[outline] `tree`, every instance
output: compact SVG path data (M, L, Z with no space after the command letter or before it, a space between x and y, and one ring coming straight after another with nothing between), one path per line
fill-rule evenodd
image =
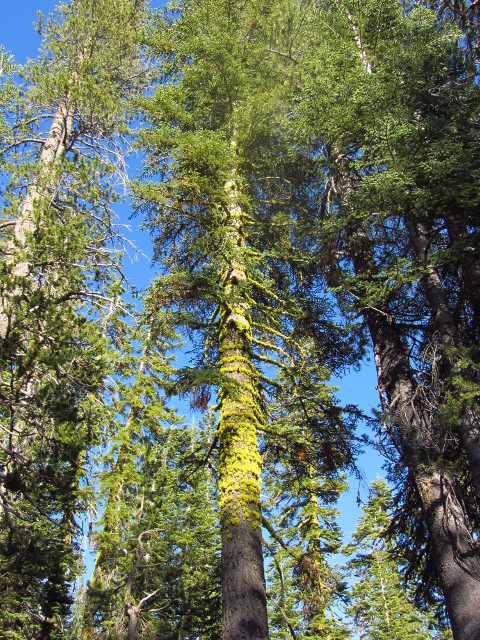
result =
M165 393L172 370L167 351L175 337L161 317L150 318L148 332L141 325L130 328L125 339L125 350L118 380L115 424L108 447L100 462L98 510L101 514L93 538L97 551L95 568L86 593L82 619L81 637L89 640L96 637L119 638L147 638L156 633L164 638L219 637L220 615L219 576L219 540L217 535L218 501L213 487L215 476L197 459L211 436L211 415L200 429L193 424L188 428L173 409L167 407ZM132 343L142 344L141 356L132 353Z
M2 113L0 117L0 139L4 139L8 135L9 129L8 124L4 116L4 110L18 98L18 87L13 80L13 75L18 69L12 55L2 47L0 49L0 103Z
M344 549L351 557L345 567L349 576L354 575L356 579L349 590L352 598L348 611L353 618L355 631L359 632L361 638L392 638L398 640L414 636L423 639L452 637L448 629L437 629L433 615L428 612L417 609L408 593L402 585L402 561L394 547L394 543L388 536L393 501L391 491L385 481L379 478L372 483L369 501L362 507L363 512L352 538L352 542Z
M339 437L340 411L332 394L334 390L326 385L330 371L318 367L316 363L320 357L310 340L310 349L305 348L302 359L297 364L298 369L280 373L277 380L282 382L281 391L269 404L270 421L269 431L262 445L264 487L263 492L266 558L268 569L268 588L270 631L272 638L334 638L338 640L347 636L347 630L338 622L334 609L341 599L345 586L333 564L334 555L339 553L342 544L336 502L346 488L344 473L346 453Z
M292 45L302 18L293 2L275 6L260 2L211 1L200 7L178 2L157 19L158 26L152 30L151 43L158 62L158 87L153 96L143 102L148 127L140 133L140 144L145 153L145 182L136 186L138 208L154 236L156 258L163 270L151 288L159 310L168 309L174 325L182 328L194 346L195 361L178 373L180 391L193 391L197 406L206 405L211 386L219 388L219 479L222 544L223 638L268 638L268 632L261 543L260 468L257 434L269 433L268 402L284 384L267 370L270 365L278 370L299 373L304 343L317 326L305 309L307 305L326 318L328 305L315 291L316 281L297 281L295 266L285 258L291 254L292 238L286 209L296 206L296 195L290 186L293 171L301 172L278 133L287 117L287 105L296 81ZM347 451L351 435L346 428L325 437L334 448L342 437ZM304 425L316 418L303 410ZM339 414L332 411L332 425Z
M135 2L113 3L80 1L62 7L41 26L45 37L42 56L24 71L25 83L18 101L4 112L9 129L3 139L3 169L8 175L2 201L2 254L0 332L2 452L0 466L2 518L1 555L3 594L2 631L14 637L49 638L62 637L71 599L69 592L80 567L77 539L79 527L74 517L80 512L84 493L79 487L86 449L97 438L105 411L103 399L106 378L114 358L108 343L112 317L118 309L120 255L113 231L112 184L119 148L114 139L125 129L125 100L137 89L140 68L136 61L136 35L142 6Z
M465 466L459 473L451 461L455 458L447 441L439 412L433 410L423 384L426 378L417 374L419 361L409 357L423 342L412 319L425 312L423 292L408 290L419 272L408 272L409 256L402 241L408 231L404 208L391 206L394 193L407 198L408 168L403 161L411 149L421 149L413 140L423 126L420 103L412 110L399 98L404 87L421 87L425 99L435 100L432 84L437 82L443 68L449 69L455 47L451 30L442 31L430 13L423 11L404 15L396 2L382 5L380 15L371 4L365 3L356 9L348 4L322 3L312 21L310 56L305 59L306 84L298 104L294 126L302 134L304 149L313 149L318 167L317 185L310 176L311 189L316 189L320 209L314 234L317 238L316 254L322 256L322 269L329 285L335 289L344 312L362 314L372 341L385 414L384 424L399 458L399 466L408 468L408 479L423 515L437 572L447 604L455 637L468 638L478 636L478 582L473 576L478 571L473 531L477 521L468 484L464 482ZM399 161L389 156L375 157L373 131L382 136L386 148L391 149L391 136L399 135L407 152L400 152ZM361 187L376 185L384 179L389 186L370 208ZM412 121L390 129L390 108L393 104L404 117L407 112ZM326 30L339 34L342 44L326 35ZM425 203L420 197L417 201L419 208ZM417 158L413 167L422 168Z

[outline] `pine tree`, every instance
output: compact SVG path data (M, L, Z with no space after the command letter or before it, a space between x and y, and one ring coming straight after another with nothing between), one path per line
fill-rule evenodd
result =
M426 386L428 365L423 348L433 325L423 325L424 331L417 332L426 315L425 289L413 288L420 272L427 271L433 263L410 269L413 237L408 228L408 203L417 202L417 222L428 218L433 192L419 180L411 182L412 173L424 171L425 181L431 174L433 158L438 157L441 141L427 163L412 154L425 148L421 141L430 130L421 113L431 105L438 116L436 92L445 77L457 70L461 78L464 71L451 29L444 29L428 11L404 13L399 3L333 3L316 6L311 22L309 55L304 57L305 82L292 123L306 151L313 155L318 171L308 176L310 189L317 193L317 223L309 228L309 238L316 238L317 263L346 315L361 314L368 329L374 350L387 433L398 454L398 468L408 468L407 480L419 510L410 506L411 513L422 514L419 528L427 531L433 559L452 622L455 638L472 638L478 636L478 582L471 577L478 571L473 531L476 526L475 502L465 477L465 467L453 450L438 406L434 384ZM470 379L463 389L475 403L475 364L470 361ZM456 427L463 440L462 458L467 452L468 428L458 420ZM383 141L385 154L377 158L374 152L376 136ZM440 136L447 150L452 142L444 131ZM402 98L404 85L416 106ZM476 453L468 454L471 469ZM442 377L445 392L449 377ZM395 147L396 135L402 142ZM434 366L429 373L439 372Z
M328 370L320 368L314 363L321 358L310 340L309 350L305 346L302 360L297 363L298 370L280 373L282 394L269 403L270 422L269 431L262 446L264 488L263 493L267 564L270 629L272 638L286 638L294 634L298 638L345 638L348 632L337 620L334 609L344 589L340 575L333 565L333 558L340 550L342 542L340 529L337 522L336 502L346 488L343 472L345 468L345 451L331 430L338 430L340 422L332 391L326 384L329 374Z
M161 336L152 329L160 324L155 318L143 343L138 371L134 375L130 368L138 361L134 357L123 372L125 382L119 394L118 411L128 411L128 416L117 415L118 427L103 458L100 479L100 493L103 510L94 538L97 546L97 555L94 572L86 594L81 633L81 638L148 638L155 634L163 638L218 637L220 621L218 536L217 531L218 505L212 483L214 479L208 468L203 467L197 460L198 450L202 453L211 434L194 426L186 427L174 411L167 408L163 390L171 368L165 353L167 345L159 341L167 336L163 327ZM137 328L136 339L141 338Z
M13 77L14 73L18 71L18 67L15 63L14 59L10 52L6 51L3 47L0 47L0 109L1 113L0 118L0 138L3 148L3 141L7 136L9 132L8 122L4 115L8 108L18 97L18 85L14 82Z
M219 474L222 544L223 638L268 638L261 544L260 469L257 436L270 431L267 403L281 393L282 379L274 380L268 368L299 373L304 340L320 325L328 306L315 292L316 281L297 280L287 208L296 206L296 193L291 186L293 172L301 172L279 132L288 115L287 104L295 85L293 46L302 18L293 2L274 7L269 3L211 2L198 7L180 3L172 4L151 34L151 43L158 62L158 89L143 105L149 128L141 132L140 143L146 155L144 183L136 186L138 206L154 236L156 258L164 270L151 287L160 311L167 307L174 323L192 341L195 360L179 374L180 390L193 392L198 407L207 404L211 387L219 387ZM345 427L329 431L326 441L335 448L343 436L347 451L351 433ZM340 424L338 412L332 411L332 423ZM312 320L305 307L320 316ZM309 414L304 412L302 419L308 424ZM305 394L299 392L298 404Z
M173 410L167 407L164 391L172 368L167 351L176 337L157 316L150 320L148 332L140 325L126 328L122 341L123 353L117 369L117 390L108 446L100 459L98 512L101 516L91 537L98 549L94 571L85 596L81 629L81 638L110 637L150 637L153 632L166 637L185 637L198 632L203 637L216 637L220 616L218 595L219 566L215 533L218 509L212 489L212 477L208 469L198 470L197 451L202 450L209 435L193 426L187 428ZM134 344L142 344L140 357L134 354ZM203 574L203 562L211 569Z

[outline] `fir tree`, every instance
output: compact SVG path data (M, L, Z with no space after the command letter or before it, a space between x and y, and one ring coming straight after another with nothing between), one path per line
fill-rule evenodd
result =
M267 3L210 2L199 7L176 3L158 21L158 27L152 31L151 43L158 60L158 87L154 95L143 103L149 129L141 132L140 143L145 153L145 182L136 186L138 206L154 236L156 257L164 272L151 287L159 310L168 309L174 324L182 329L194 345L195 365L179 373L180 390L193 391L198 407L208 402L209 386L219 387L219 476L222 540L223 637L227 638L268 638L261 544L260 469L257 436L270 431L267 405L282 389L283 379L274 380L267 367L299 374L303 345L315 324L306 311L307 304L323 318L328 305L314 293L316 281L304 281L298 286L295 267L287 258L293 240L286 210L296 206L294 189L290 187L294 162L288 155L286 143L278 134L287 117L287 99L295 86L293 46L302 18L293 3L275 7ZM347 451L350 434L344 426L326 437L333 448L343 436ZM340 424L339 415L332 411L332 423ZM324 384L321 374L317 379L320 389ZM322 411L326 403L318 399Z
M451 73L452 56L456 56L453 32L438 25L433 15L427 11L404 13L399 2L384 3L380 9L367 1L356 7L347 2L318 6L310 30L312 56L305 56L306 86L298 102L296 130L309 135L303 138L304 148L312 148L312 136L316 143L317 182L309 182L318 195L317 226L310 229L310 237L316 237L326 281L335 291L344 314L362 314L372 340L388 437L398 453L398 467L411 490L409 508L413 519L422 514L417 526L426 536L451 620L455 638L474 638L478 633L478 582L472 577L478 570L472 531L476 525L475 506L462 469L450 462L461 462L453 453L442 422L441 412L437 412L418 372L425 369L424 340L432 325L417 332L426 314L425 291L414 287L420 271L409 268L413 238L409 232L406 202L415 191L422 221L429 217L429 205L422 195L425 184L408 182L412 173L428 168L408 155L423 148L418 136L429 130L422 122L422 110L437 99L433 85L444 71ZM403 141L397 164L397 152L375 160L374 139L378 134L389 151L397 133ZM417 100L415 108L405 106L408 99L401 98L404 83ZM373 206L366 205L368 184L378 196ZM338 33L343 43L326 36L327 31ZM399 108L394 125L389 110ZM467 452L468 426L465 443L462 455ZM443 133L441 137L448 146L448 137ZM457 422L458 434L465 428ZM333 90L336 100L329 100Z

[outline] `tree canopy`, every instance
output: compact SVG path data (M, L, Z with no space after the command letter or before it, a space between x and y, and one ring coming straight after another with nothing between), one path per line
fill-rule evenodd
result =
M479 323L479 44L477 3L386 0L233 0L175 0L161 7L138 0L69 0L37 23L43 42L37 59L18 66L12 53L0 48L0 253L0 525L0 635L10 638L55 639L219 638L223 640L401 638L407 636L476 640L480 633L479 498L480 494ZM350 480L363 482L357 456L374 438L359 435L366 424L373 432L390 484L376 480L349 546L343 547L338 504ZM115 209L127 190L129 213L152 235L155 276L139 296L124 275L125 239ZM340 400L332 376L341 382L373 352L381 408L372 415ZM95 551L95 565L85 583L85 544ZM127 167L132 150L140 156L136 173ZM180 415L190 398L190 417Z

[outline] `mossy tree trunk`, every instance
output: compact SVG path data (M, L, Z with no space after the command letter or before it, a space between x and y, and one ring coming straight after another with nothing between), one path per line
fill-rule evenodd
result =
M266 640L269 636L266 603L266 593L263 562L260 502L260 459L256 436L257 426L262 419L256 398L256 373L252 358L252 335L248 298L246 294L247 271L242 257L245 247L243 211L236 203L236 186L233 180L225 185L232 199L227 222L227 240L233 251L222 278L225 296L220 318L219 336L220 372L227 382L219 390L220 406L220 481L222 560L222 624L224 640Z

